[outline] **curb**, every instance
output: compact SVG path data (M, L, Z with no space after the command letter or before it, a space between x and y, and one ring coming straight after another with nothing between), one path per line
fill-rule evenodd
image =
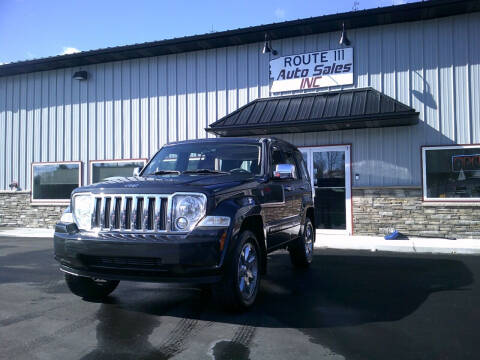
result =
M54 229L34 228L11 228L9 229L3 229L5 230L0 229L0 237L12 237L33 238L53 238L54 233Z
M480 254L480 239L461 239L455 240L437 239L413 238L405 240L386 240L381 237L353 236L343 236L333 235L335 236L322 235L321 239L317 238L315 248L341 249L346 250L358 250L394 252L413 253L455 254Z

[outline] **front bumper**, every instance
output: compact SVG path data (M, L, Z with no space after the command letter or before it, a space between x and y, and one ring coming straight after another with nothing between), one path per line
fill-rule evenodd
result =
M59 261L61 270L75 275L112 280L123 280L165 282L211 283L220 280L224 255L220 245L221 238L228 229L222 228L212 228L196 229L188 234L134 233L119 232L91 233L77 231L75 226L59 223L55 227L54 242L55 259Z

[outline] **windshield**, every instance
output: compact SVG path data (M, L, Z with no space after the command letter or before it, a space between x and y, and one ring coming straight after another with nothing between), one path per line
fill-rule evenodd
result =
M261 173L260 161L261 149L260 144L218 143L207 142L205 143L190 143L167 146L161 149L143 171L143 175L173 175L183 173L205 174L218 173L257 175Z

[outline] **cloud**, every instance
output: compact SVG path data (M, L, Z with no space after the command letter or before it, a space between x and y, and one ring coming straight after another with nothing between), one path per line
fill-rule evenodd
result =
M72 54L80 52L80 50L76 48L72 47L63 47L63 50L60 55L65 55Z
M277 8L274 13L276 18L279 19L284 19L286 15L286 13L285 9L279 8Z
M393 4L396 5L402 5L406 3L408 1L404 0L393 0Z

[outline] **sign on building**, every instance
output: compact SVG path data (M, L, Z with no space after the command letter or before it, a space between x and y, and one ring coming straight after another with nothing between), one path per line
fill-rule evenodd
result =
M270 76L273 80L271 92L280 92L319 88L353 84L353 48L343 48L340 49L285 56L274 59L270 61Z

